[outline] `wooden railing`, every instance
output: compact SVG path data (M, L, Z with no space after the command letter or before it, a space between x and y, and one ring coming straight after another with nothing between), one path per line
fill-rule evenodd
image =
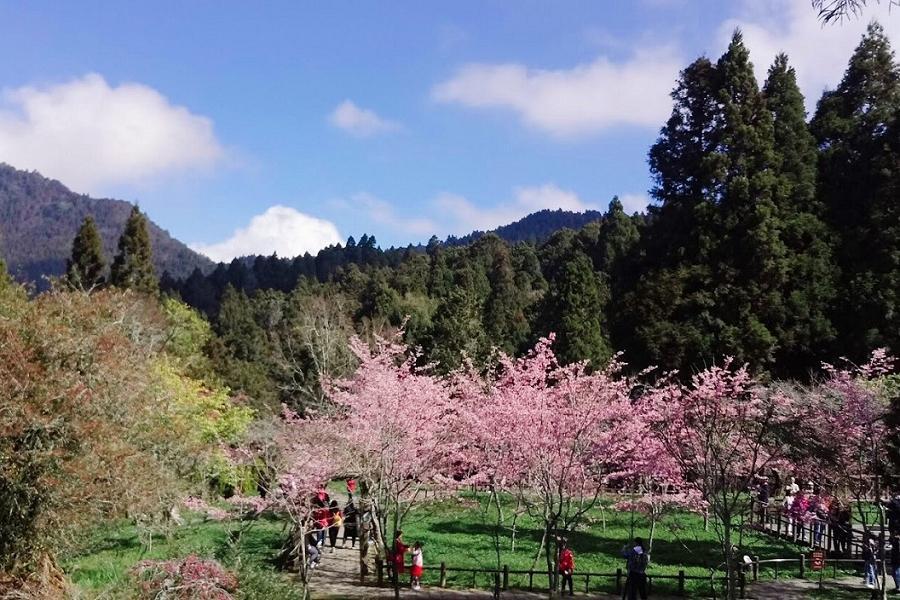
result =
M447 587L448 575L454 573L472 574L471 587L478 588L478 574L488 575L493 587L505 591L510 589L510 576L528 576L528 585L524 588L529 591L542 590L555 590L559 582L558 575L552 571L531 569L527 570L510 569L507 564L500 568L450 567L443 562L438 566L424 566L424 572L438 572L438 586ZM622 593L627 580L627 575L620 567L614 572L576 572L572 579L584 583L578 587L588 594L592 591L611 590L618 594ZM704 576L700 575L687 575L684 570L679 570L678 575L664 574L647 574L648 591L652 591L655 582L673 581L676 594L684 596L686 592L686 583L692 581L708 583L715 581L724 584L727 579L725 575ZM392 576L382 559L376 559L375 571L377 584L381 585L391 581ZM738 574L738 583L743 597L746 580L745 570L741 569ZM606 581L607 585L597 585L598 581ZM546 581L546 585L540 584L541 581Z

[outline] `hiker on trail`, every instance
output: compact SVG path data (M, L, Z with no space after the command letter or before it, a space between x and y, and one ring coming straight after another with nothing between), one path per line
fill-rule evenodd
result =
M573 576L575 565L573 552L569 547L566 539L562 538L560 542L560 549L558 561L558 567L561 578L561 592L565 592L566 584L568 583L570 597L574 594L573 587Z
M791 496L796 496L799 491L800 491L800 487L797 483L795 477L792 476L789 483L787 487L788 491Z
M768 509L770 496L768 479L766 477L762 477L757 489L757 499L758 505L759 523L764 525Z
M795 530L795 537L803 538L804 530L804 524L808 519L809 503L809 499L804 491L799 491L795 497L791 509L791 515L796 525Z
M814 546L820 545L825 531L826 523L828 520L830 500L822 493L813 495L809 498L808 513L812 521L813 532L814 536Z
M391 559L392 561L395 577L399 578L400 575L404 573L405 565L405 553L409 551L409 547L402 541L402 530L397 530L394 540Z
M339 530L341 527L343 519L342 513L338 504L337 500L332 500L329 509L329 519L328 534L331 547L331 553L334 553L338 536Z
M315 568L319 565L321 555L317 546L318 540L318 535L315 529L316 525L314 521L310 521L310 530L305 539L307 559L307 569L311 570Z
M315 523L315 529L317 537L317 547L324 547L327 532L329 528L331 515L329 507L324 501L321 500L315 504L316 507L313 512L313 516Z
M795 494L790 485L785 488L785 493L782 505L782 510L787 519L788 533L790 535L794 535L795 526L793 515L793 507L795 499Z
M417 591L421 589L420 584L420 580L424 570L424 565L422 545L421 541L416 541L411 552L412 559L411 572L411 588Z
M891 550L890 555L892 574L895 585L895 592L900 592L900 537L894 535L891 539L890 543L891 545Z
M343 545L344 547L349 536L351 540L351 548L355 547L358 533L358 512L353 502L351 500L345 507L343 513Z
M862 558L864 562L864 584L869 588L875 588L877 580L877 555L874 537L868 537L865 542L862 553Z
M647 596L647 581L646 570L649 560L648 555L644 547L643 540L639 537L634 539L633 546L628 545L624 546L621 553L623 557L627 559L627 571L628 571L623 598L627 595L628 600L637 600L639 594L641 600L646 600Z
M838 500L832 508L831 515L833 537L835 541L835 551L841 556L849 557L851 548L852 532L851 526L852 514L849 506L850 505Z
M355 479L347 479L346 486L348 494L348 502L353 502L353 495L357 487L357 483Z

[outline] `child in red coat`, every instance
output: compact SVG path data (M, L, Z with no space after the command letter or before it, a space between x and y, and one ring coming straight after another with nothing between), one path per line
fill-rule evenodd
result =
M573 576L575 565L573 551L567 546L567 542L564 538L561 542L558 566L559 572L561 576L561 591L565 593L566 584L568 584L570 597L574 594L573 587Z

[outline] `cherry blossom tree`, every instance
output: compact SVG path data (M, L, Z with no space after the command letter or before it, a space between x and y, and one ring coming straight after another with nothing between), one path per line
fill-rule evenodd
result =
M754 381L746 367L733 368L732 361L728 358L722 366L711 367L695 375L688 386L672 383L644 397L656 440L665 447L678 466L686 490L693 490L709 506L720 545L727 573L727 598L737 598L737 558L735 545L741 537L744 516L749 509L747 490L754 478L765 470L786 459L787 447L785 439L797 417L796 406L789 396L778 391L764 389Z
M520 360L501 356L497 370L488 381L456 381L461 427L459 434L460 451L456 458L470 476L486 482L495 496L501 489L513 492L532 515L543 523L543 537L535 562L544 554L549 572L555 573L557 556L554 541L578 527L588 511L597 505L603 484L623 473L637 441L643 437L641 420L635 418L631 397L637 381L622 374L622 364L614 360L606 369L590 372L586 363L561 366L553 354L551 337L539 341L533 350Z
M386 532L389 526L395 532L400 529L404 518L419 499L424 488L445 481L437 476L446 472L453 446L449 441L456 412L447 380L431 375L430 365L418 366L419 356L395 338L390 339L374 336L371 345L355 336L348 343L359 364L352 378L331 382L328 387L330 399L338 409L331 419L335 434L344 448L347 461L347 473L357 477L364 502L371 505L377 553L384 556L387 546ZM361 552L365 552L365 544L361 544Z

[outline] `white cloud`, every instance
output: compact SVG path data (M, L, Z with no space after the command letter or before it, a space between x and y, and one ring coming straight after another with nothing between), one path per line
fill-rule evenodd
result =
M635 212L645 213L650 201L649 197L645 194L621 194L619 198L625 213L630 215Z
M839 24L823 25L808 0L743 0L740 15L725 21L718 29L719 44L724 48L736 26L742 29L759 80L763 82L777 52L786 52L796 71L799 85L805 96L808 110L812 110L825 88L833 89L839 83L851 55L871 19L880 17L886 33L896 48L900 45L900 19L888 15L887 10L878 11L879 5L874 3L863 14L863 18L847 20Z
M463 196L449 193L441 193L432 201L432 207L436 214L434 219L446 229L442 233L464 234L474 230L489 230L515 221L533 212L545 209L561 209L580 212L591 209L597 209L595 205L583 201L573 192L560 188L554 184L545 184L540 186L515 188L513 200L491 207L483 207L477 206Z
M383 133L387 133L399 129L399 124L381 117L372 110L361 108L349 99L340 103L329 115L329 122L334 126L358 137L367 137Z
M363 210L372 222L389 226L394 230L417 235L430 235L436 231L437 226L432 219L425 217L405 217L398 214L391 203L366 192L362 192L352 196L349 202L343 201L338 202L342 207L352 210Z
M247 227L235 231L230 238L218 243L208 244L192 244L191 248L218 262L229 261L236 257L259 254L270 255L274 252L283 257L293 257L309 252L313 254L326 246L341 243L341 238L337 229L333 223L304 214L292 208L276 204L259 215L254 216Z
M526 124L559 137L575 137L598 132L620 124L657 128L665 119L672 108L669 95L683 61L671 47L660 47L637 51L631 59L619 64L602 56L590 63L557 70L533 69L520 64L471 64L461 67L452 78L437 85L432 90L432 98L439 102L454 103L471 108L489 108L513 110Z
M112 87L98 73L58 85L5 89L0 94L0 160L21 168L34 169L81 192L97 192L103 185L139 182L186 169L210 167L222 159L225 153L216 137L211 119L191 113L187 108L175 105L153 88L137 83L126 83Z

